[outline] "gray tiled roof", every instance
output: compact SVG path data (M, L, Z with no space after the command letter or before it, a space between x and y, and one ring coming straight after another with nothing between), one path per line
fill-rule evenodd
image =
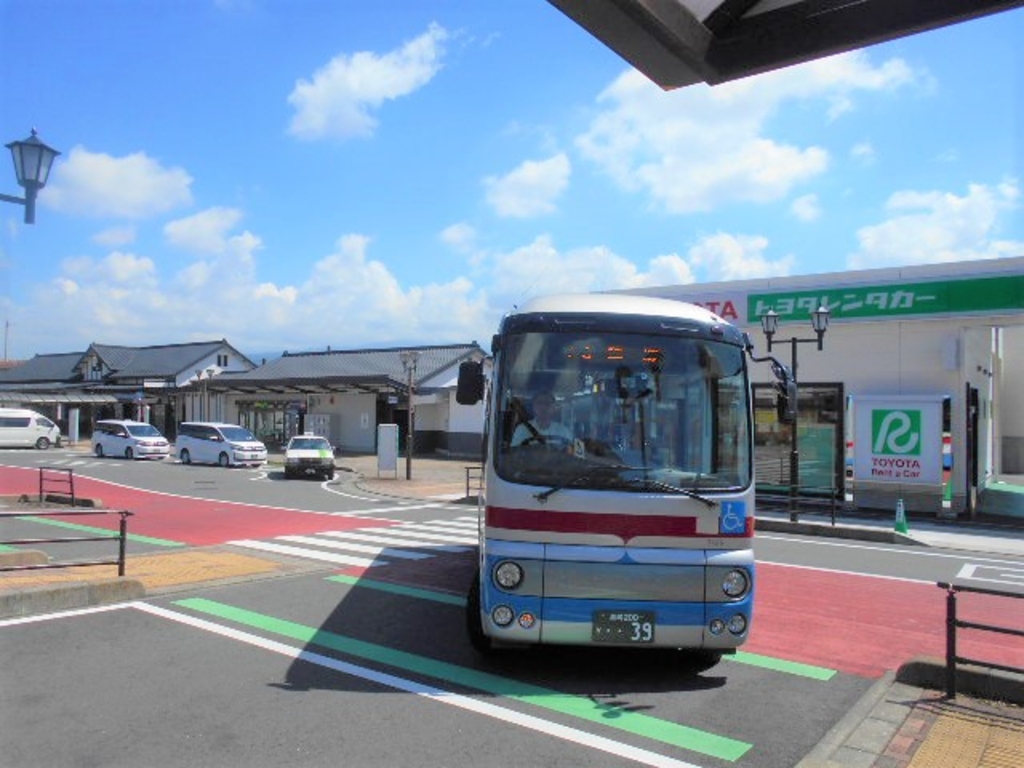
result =
M67 382L76 376L76 366L82 357L82 351L73 353L49 354L37 355L21 364L0 370L0 385L52 382Z
M105 346L93 344L92 348L113 371L107 378L112 381L150 377L170 377L189 372L202 361L225 347L232 349L236 356L244 359L244 355L233 350L225 340L134 348Z
M315 382L324 383L335 380L374 382L380 384L392 383L402 387L408 379L402 360L402 353L408 351L418 352L416 383L421 382L475 355L483 355L483 350L475 343L466 344L341 351L329 351L287 354L245 373L223 373L210 382L211 387L225 387L277 383Z

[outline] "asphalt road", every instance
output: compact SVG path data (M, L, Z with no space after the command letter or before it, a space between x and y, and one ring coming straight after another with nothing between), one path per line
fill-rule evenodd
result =
M82 479L103 478L105 493L130 497L135 487L158 491L149 533L191 548L242 541L291 549L258 551L269 558L310 559L311 567L286 577L177 591L103 609L0 623L0 765L103 766L337 766L618 766L629 765L788 768L804 757L882 673L916 654L941 648L943 633L942 593L933 583L980 559L975 554L759 534L759 582L754 631L742 654L701 675L691 673L673 655L550 649L480 658L465 638L463 596L474 566L472 507L369 498L341 478L334 484L277 480L272 472L89 460L75 468ZM316 560L309 552L339 554L355 562ZM1016 568L1020 558L993 558ZM372 546L360 556L350 545ZM132 547L160 547L138 540Z

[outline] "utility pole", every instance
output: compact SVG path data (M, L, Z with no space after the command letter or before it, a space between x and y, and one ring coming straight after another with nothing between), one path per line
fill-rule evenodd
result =
M408 350L401 353L401 360L407 376L407 395L408 399L407 422L406 455L406 479L411 480L411 467L414 442L414 405L415 375L420 352L415 350Z

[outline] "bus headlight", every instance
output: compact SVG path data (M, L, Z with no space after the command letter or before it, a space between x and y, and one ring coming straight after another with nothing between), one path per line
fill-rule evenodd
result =
M728 572L723 579L722 584L723 593L731 598L736 598L740 597L746 593L749 587L749 580L745 572L739 569L735 569Z
M747 621L745 616L741 614L736 614L729 619L727 625L729 632L735 635L741 635L747 630Z
M514 618L514 613L510 606L504 605L499 605L493 609L491 617L495 624L502 627L506 627L510 625Z
M518 564L511 561L504 561L497 565L494 570L494 579L498 586L506 590L515 590L521 583L523 579L523 568Z

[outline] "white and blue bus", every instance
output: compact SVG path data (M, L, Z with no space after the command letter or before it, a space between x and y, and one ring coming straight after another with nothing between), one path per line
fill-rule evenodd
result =
M467 622L471 643L481 652L505 646L548 644L676 648L686 650L691 663L707 669L743 643L750 632L755 581L753 440L751 396L747 370L748 336L716 315L695 305L638 296L580 294L539 299L505 316L492 344L493 367L487 382L481 364L465 363L460 371L458 402L468 405L486 399L485 488L479 515L479 566L467 601Z

